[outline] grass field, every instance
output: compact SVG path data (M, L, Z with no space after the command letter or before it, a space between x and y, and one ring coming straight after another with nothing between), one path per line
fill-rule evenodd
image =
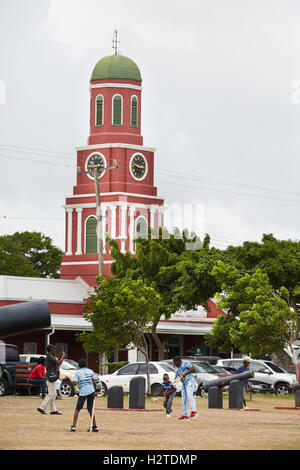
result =
M300 410L275 410L273 406L294 406L294 396L280 397L256 394L248 402L249 408L259 408L260 411L240 411L228 410L228 398L224 397L224 410L208 409L208 398L196 398L198 417L187 422L176 420L181 414L181 397L175 397L173 404L174 415L167 420L162 405L162 398L155 399L147 398L146 409L158 409L154 412L114 411L98 409L107 407L107 397L96 398L96 418L100 433L87 433L90 422L86 409L80 412L76 433L69 432L77 397L71 397L56 401L58 410L62 412L61 416L49 415L41 415L35 410L42 400L38 397L6 396L0 398L0 450L68 449L105 450L204 450L293 450L300 450ZM128 407L128 397L124 398L124 408Z

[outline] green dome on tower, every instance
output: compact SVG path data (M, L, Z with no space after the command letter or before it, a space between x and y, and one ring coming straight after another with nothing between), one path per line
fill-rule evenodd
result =
M142 80L140 71L138 67L134 61L127 57L122 55L116 54L104 57L98 61L93 70L90 82L91 81L106 79L126 79L138 81Z

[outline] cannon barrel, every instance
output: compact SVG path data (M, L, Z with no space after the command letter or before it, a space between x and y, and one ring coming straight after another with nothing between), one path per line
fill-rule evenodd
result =
M51 324L51 318L49 306L46 301L32 301L28 302L24 302L7 306L0 307L0 338L30 331L38 330L49 327Z
M227 385L232 381L235 380L239 380L239 381L248 379L254 377L254 372L252 371L247 371L241 373L223 377L215 380L207 381L203 383L203 387L206 392L212 387L218 387L220 388Z

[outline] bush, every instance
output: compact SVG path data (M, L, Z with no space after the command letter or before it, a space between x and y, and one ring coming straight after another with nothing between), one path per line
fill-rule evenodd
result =
M130 362L126 361L121 361L123 362L114 362L108 363L108 374L111 374L122 367L128 364Z

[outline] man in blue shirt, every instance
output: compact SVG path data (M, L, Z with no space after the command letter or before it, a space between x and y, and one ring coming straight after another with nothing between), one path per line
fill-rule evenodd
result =
M75 373L73 383L76 386L78 383L79 391L79 395L73 419L73 424L70 429L71 433L76 431L76 425L78 417L80 411L83 407L86 400L87 402L87 410L92 418L92 413L94 401L95 396L97 395L96 388L95 376L94 372L86 367L86 360L82 358L79 362L79 370ZM99 432L96 424L95 414L93 420L92 432Z
M164 399L163 406L165 407L166 411L166 417L169 419L172 413L172 403L176 393L176 388L172 383L169 378L169 374L164 374L163 379L163 383L161 384L161 388L164 394Z
M249 371L250 359L250 357L246 356L243 359L243 364L237 371L237 373L241 373L244 372ZM243 383L243 401L244 409L247 409L246 402L246 394L248 390L248 380L244 380Z
M183 361L180 356L175 356L173 361L175 368L175 381L178 377L182 383L182 401L183 415L177 419L184 420L195 417L197 416L196 405L194 397L194 393L196 382L193 374L197 372L196 371L192 364L187 361ZM190 403L191 414L188 417L188 403Z

